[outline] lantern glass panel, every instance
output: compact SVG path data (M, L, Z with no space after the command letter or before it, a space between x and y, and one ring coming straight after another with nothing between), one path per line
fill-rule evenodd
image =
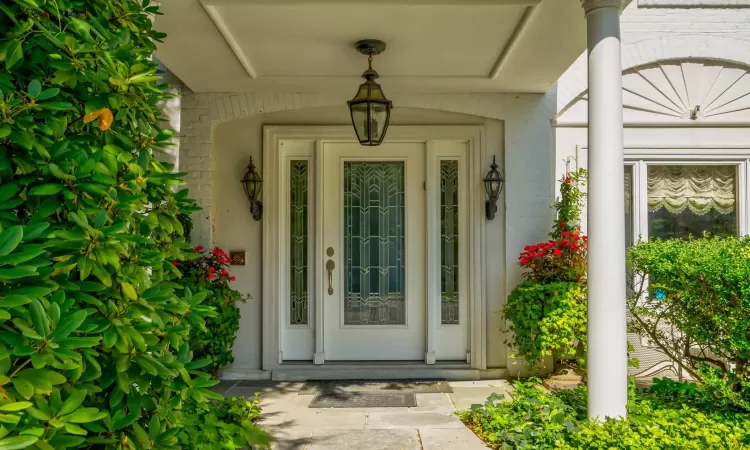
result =
M370 139L373 141L380 141L385 131L388 120L388 108L387 104L379 103L371 103L370 113L370 122L371 132Z
M368 103L355 103L350 105L352 120L357 136L360 141L367 141L369 129L368 126Z

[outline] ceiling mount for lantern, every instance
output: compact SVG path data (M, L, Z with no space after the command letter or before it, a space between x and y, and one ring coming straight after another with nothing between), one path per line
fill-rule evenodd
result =
M372 67L373 56L382 53L386 47L385 42L374 39L367 39L356 42L354 47L361 53L368 56L368 69L361 75L366 81L360 85L358 92L352 100L348 102L353 125L360 144L372 146L380 145L384 138L389 124L392 102L386 98L380 85L375 80L380 76Z
M379 54L385 51L386 47L386 43L380 40L374 39L367 39L356 42L355 47L362 54L374 56Z

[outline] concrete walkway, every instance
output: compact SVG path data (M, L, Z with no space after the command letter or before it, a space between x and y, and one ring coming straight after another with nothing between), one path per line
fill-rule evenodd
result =
M505 380L484 380L480 381L449 382L454 393L434 393L416 394L418 407L405 408L313 409L308 407L313 395L298 395L303 383L275 383L251 381L223 382L216 389L225 395L252 398L256 392L261 392L263 413L260 425L276 438L273 448L280 450L325 450L344 449L371 450L477 450L486 448L480 440L456 418L455 413L470 408L472 404L482 403L493 393L508 394L512 386Z

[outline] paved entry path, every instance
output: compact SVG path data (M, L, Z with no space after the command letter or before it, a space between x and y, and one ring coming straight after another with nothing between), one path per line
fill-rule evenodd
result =
M458 420L455 413L470 408L471 404L482 403L493 393L508 394L512 386L505 380L482 380L476 381L448 382L454 393L416 393L417 407L384 408L330 409L307 408L313 395L298 395L304 383L247 381L233 382L224 382L216 388L225 395L252 398L257 391L262 393L262 413L260 425L277 439L272 448L280 450L332 450L336 449L369 450L473 450L486 449L482 442Z

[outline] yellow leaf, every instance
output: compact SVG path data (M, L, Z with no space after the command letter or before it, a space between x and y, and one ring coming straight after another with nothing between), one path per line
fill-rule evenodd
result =
M101 131L106 131L111 127L114 117L110 109L108 108L104 108L99 118L99 127Z
M86 124L92 122L101 116L104 111L107 108L103 108L95 112L85 114L83 121Z
M137 300L137 294L134 288L131 284L124 282L123 282L121 286L122 286L122 291L125 296L126 297L132 300Z

